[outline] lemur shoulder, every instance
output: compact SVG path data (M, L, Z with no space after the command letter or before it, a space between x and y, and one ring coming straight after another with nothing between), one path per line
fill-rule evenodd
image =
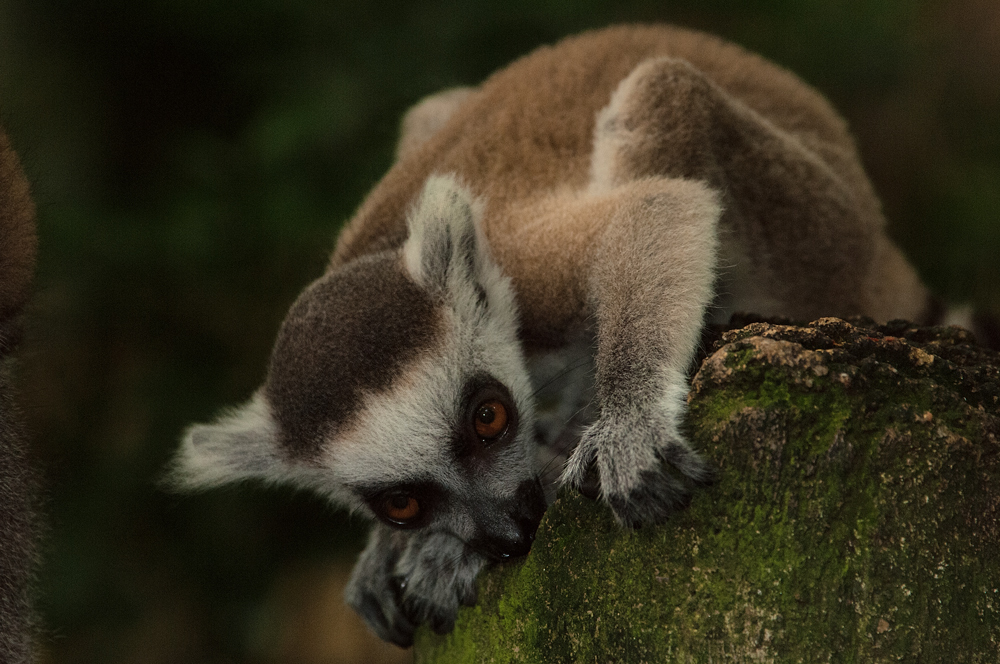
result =
M477 87L450 90L423 101L405 116L397 161L370 193L341 234L327 272L301 294L280 329L264 384L247 404L208 425L193 426L186 434L174 474L179 484L198 488L251 477L310 488L377 521L348 587L347 598L381 637L407 646L416 625L428 621L438 632L450 629L460 604L475 601L475 576L485 562L526 554L552 489L540 481L540 459L556 440L574 442L558 481L580 487L591 472L599 479L601 496L624 527L660 522L686 503L692 490L712 473L682 435L688 369L706 320L725 320L736 309L807 320L830 315L920 319L931 310L927 290L885 231L885 222L846 125L820 94L783 69L716 37L668 26L625 26L587 33L538 50L498 72ZM549 387L545 371L580 351L586 367L554 394L561 420L539 410L539 392Z

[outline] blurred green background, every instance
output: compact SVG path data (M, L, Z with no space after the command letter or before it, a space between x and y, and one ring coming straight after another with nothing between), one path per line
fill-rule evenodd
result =
M249 486L179 498L155 485L183 428L247 398L259 382L277 325L297 292L321 271L339 227L390 164L399 116L420 97L447 86L476 83L498 67L538 45L581 30L621 21L669 21L716 32L786 65L828 95L851 122L895 233L931 286L950 299L1000 312L1000 4L994 0L712 0L333 2L297 0L0 0L0 116L23 160L39 205L41 248L37 293L19 373L38 458L46 471L49 532L39 577L45 662L321 662L378 661L393 650L370 654L361 630L340 604L339 591L364 533L364 524L303 495Z

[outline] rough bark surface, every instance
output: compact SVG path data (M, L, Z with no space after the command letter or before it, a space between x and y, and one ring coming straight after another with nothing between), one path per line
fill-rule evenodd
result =
M495 568L481 578L479 605L461 613L454 633L441 638L424 629L417 635L416 662L1000 662L1000 355L976 346L968 333L956 328L914 328L903 322L881 326L823 318L805 327L757 323L725 334L694 379L690 396L690 436L720 470L718 484L697 494L690 508L663 526L628 532L616 527L606 507L565 492L545 517L532 552L522 563Z

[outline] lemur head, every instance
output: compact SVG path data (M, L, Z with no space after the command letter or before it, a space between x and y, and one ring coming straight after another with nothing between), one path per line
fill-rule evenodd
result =
M527 553L545 505L534 462L533 409L530 384L517 335L517 315L512 287L493 261L477 222L481 206L452 177L432 176L407 219L409 236L403 248L360 258L324 275L300 295L282 324L263 385L248 403L208 425L195 425L186 432L173 477L183 488L208 487L249 477L317 490L338 504L366 512L394 528L428 528L451 532L480 552L495 559Z

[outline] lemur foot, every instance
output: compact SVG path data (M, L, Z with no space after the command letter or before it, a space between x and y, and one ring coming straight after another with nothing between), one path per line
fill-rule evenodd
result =
M692 487L710 484L714 478L714 471L688 445L674 423L663 418L638 416L616 419L603 417L586 431L562 475L562 482L583 491L588 487L588 468L595 465L600 482L600 493L622 525L632 528L662 522L689 503Z
M345 592L345 598L379 637L404 648L412 645L414 631L420 624L427 623L440 635L452 630L460 606L474 606L476 599L475 578L486 561L452 535L443 533L397 532L376 524L366 549L359 558Z

